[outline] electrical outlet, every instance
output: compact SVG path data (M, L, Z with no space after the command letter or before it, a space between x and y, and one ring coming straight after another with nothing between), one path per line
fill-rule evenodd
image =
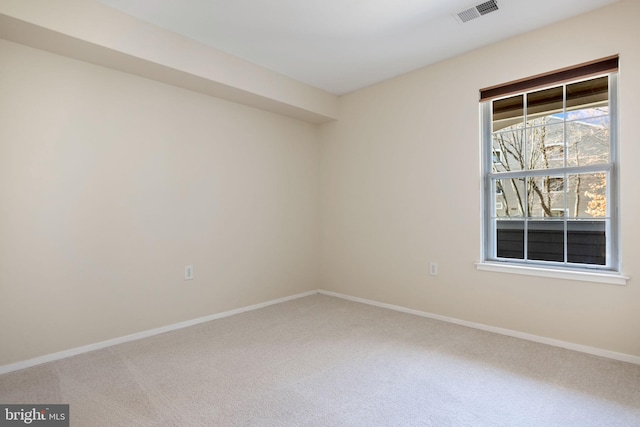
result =
M194 269L193 265L189 265L184 267L184 280L190 280L194 279Z
M429 267L429 275L433 276L437 276L438 274L438 264L435 262L430 262Z

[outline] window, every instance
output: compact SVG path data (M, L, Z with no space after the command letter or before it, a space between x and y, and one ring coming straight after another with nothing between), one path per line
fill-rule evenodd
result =
M502 153L499 149L494 148L492 156L492 160L494 164L499 164L501 163Z
M546 186L547 184L546 190L547 188L549 192L562 193L564 190L564 178L562 177L548 177L548 180L545 181Z
M619 271L617 228L617 152L616 148L617 98L617 56L481 91L483 162L484 232L483 261L555 268Z

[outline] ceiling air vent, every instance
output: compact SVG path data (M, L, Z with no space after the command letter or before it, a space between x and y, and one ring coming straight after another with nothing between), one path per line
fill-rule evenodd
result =
M496 0L492 0L474 6L460 12L456 14L457 19L462 23L464 23L479 17L498 10L498 6Z

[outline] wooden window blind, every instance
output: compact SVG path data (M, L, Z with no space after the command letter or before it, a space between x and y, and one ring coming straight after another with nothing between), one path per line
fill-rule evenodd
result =
M480 102L482 102L512 94L531 90L537 88L565 82L595 75L618 71L619 63L619 56L616 55L604 58L542 74L486 88L480 90Z

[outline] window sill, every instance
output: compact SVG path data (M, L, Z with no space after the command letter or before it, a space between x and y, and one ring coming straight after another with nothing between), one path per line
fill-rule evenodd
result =
M616 273L594 272L581 270L577 271L529 266L512 265L492 262L480 262L475 264L478 270L535 276L582 281L611 284L620 285L626 285L629 277Z

